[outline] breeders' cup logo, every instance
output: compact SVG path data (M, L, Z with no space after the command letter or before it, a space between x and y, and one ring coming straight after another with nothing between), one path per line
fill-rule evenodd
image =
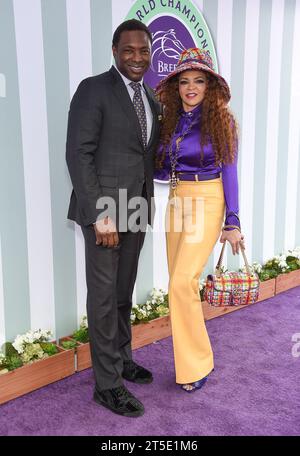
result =
M153 39L151 64L149 69L145 76L145 82L153 88L155 88L162 78L166 77L170 72L174 71L180 55L183 50L188 48L195 47L203 48L209 51L216 69L218 68L216 60L216 56L212 39L206 23L199 9L189 0L137 0L132 7L126 18L127 19L135 18L145 23L149 28L152 34Z
M158 73L158 75L163 77L167 76L168 72L174 70L178 59L181 53L185 48L181 41L176 37L176 33L175 29L170 29L166 31L160 30L154 33L153 34L152 59L151 57L151 69L154 73ZM175 61L175 63L166 63L167 60Z

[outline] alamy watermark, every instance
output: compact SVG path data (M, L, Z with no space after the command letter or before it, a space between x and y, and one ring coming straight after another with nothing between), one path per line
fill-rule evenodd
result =
M174 196L168 200L167 205L163 199L157 198L151 198L150 203L150 209L147 199L142 196L137 196L127 199L127 189L119 189L118 194L115 198L111 196L102 196L97 200L96 209L101 211L98 217L98 221L107 217L117 224L117 228L119 232L132 231L130 232L147 231L148 218L154 219L154 206L158 217L158 221L153 228L154 232L186 232L186 242L191 243L198 243L203 240L205 216L205 202L203 197L184 197ZM166 212L166 217L162 216L162 212Z

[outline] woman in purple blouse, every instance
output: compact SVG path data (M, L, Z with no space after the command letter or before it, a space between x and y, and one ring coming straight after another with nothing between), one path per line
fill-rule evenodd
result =
M236 122L228 107L230 96L230 90L225 80L214 71L212 61L208 52L197 48L192 48L182 52L175 70L163 79L156 90L164 106L160 146L157 153L155 178L159 180L170 180L170 193L166 216L167 256L170 279L169 284L169 303L172 328L176 381L188 393L201 388L214 368L213 354L209 338L205 326L199 294L199 278L220 234L220 242L230 241L233 254L239 253L240 241L244 249L239 217L237 167L237 147L238 143ZM222 229L225 214L225 222Z

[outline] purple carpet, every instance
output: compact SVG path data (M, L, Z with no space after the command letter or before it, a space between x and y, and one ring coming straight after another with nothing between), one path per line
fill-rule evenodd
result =
M300 435L300 357L292 356L292 335L300 332L300 286L268 300L206 322L215 355L215 369L203 389L191 394L181 391L175 383L171 337L147 346L134 352L134 360L151 369L154 375L154 382L149 385L137 385L127 382L126 386L144 403L146 411L141 418L128 418L116 415L92 402L93 376L91 368L0 406L0 435L55 435L128 436L145 435L168 436L172 435L185 436L207 435L211 436L254 435Z

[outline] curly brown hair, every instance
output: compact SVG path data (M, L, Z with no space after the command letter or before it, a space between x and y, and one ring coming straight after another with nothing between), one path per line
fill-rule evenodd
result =
M238 126L235 118L228 106L228 94L224 88L220 85L217 78L209 73L205 72L207 79L207 86L204 98L202 102L202 113L200 123L200 147L201 153L199 158L201 163L203 159L203 146L211 142L215 155L215 162L217 167L221 163L233 163L237 151L238 131ZM167 148L170 142L180 116L180 108L182 108L182 102L179 93L179 74L168 81L159 96L160 100L164 106L164 110L160 140L162 147L160 153L156 153L156 168L161 169L165 159Z

